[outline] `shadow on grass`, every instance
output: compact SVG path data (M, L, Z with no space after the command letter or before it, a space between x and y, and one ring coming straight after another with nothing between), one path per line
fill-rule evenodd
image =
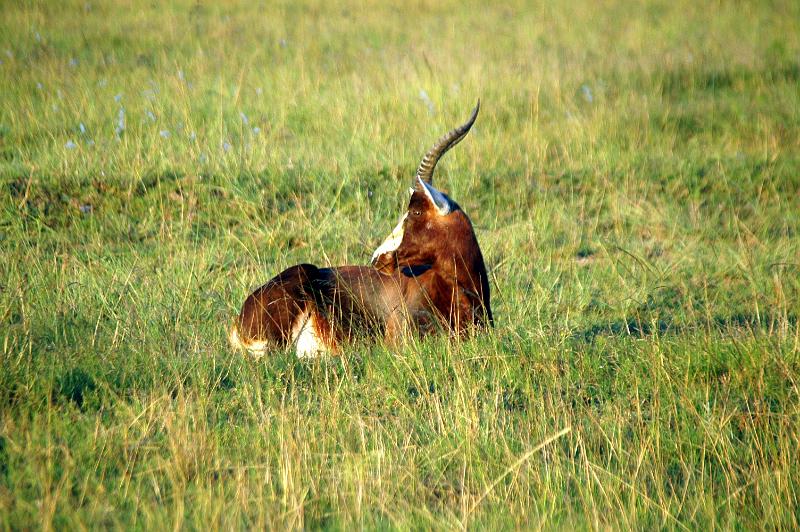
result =
M716 91L729 89L741 83L766 82L776 82L780 81L795 82L800 79L800 65L793 62L784 61L758 69L754 69L743 66L734 66L723 68L715 68L698 71L696 67L690 66L676 69L666 73L661 81L662 90L665 95L674 96L680 96L693 91Z
M56 392L58 396L66 400L74 403L78 408L83 409L85 400L89 394L95 391L97 387L94 379L86 372L82 369L76 368L69 371L56 380Z
M614 320L593 324L573 332L571 338L579 342L592 343L599 337L628 337L640 339L658 335L680 335L709 329L718 331L743 330L751 332L760 331L769 332L784 325L793 328L797 326L797 315L791 314L785 317L767 313L759 316L753 313L744 313L740 312L727 315L716 315L709 320L682 324L676 323L669 317L663 317L648 321L636 318Z

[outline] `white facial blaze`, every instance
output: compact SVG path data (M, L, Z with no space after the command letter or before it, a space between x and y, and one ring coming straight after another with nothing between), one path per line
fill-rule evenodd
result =
M442 193L418 177L417 179L429 200L433 203L440 215L445 215L450 213L451 207L449 199Z
M405 213L397 225L383 242L374 252L370 261L373 263L382 255L396 250L400 245L402 241L404 233L404 223L409 213Z

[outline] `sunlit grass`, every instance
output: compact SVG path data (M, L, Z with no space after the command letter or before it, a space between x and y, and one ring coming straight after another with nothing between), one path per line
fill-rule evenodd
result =
M800 89L800 13L795 3L542 3L489 7L476 3L276 4L128 3L79 2L6 5L0 12L0 523L3 528L331 527L458 528L798 528L800 421ZM284 352L256 361L229 351L223 329L250 290L292 263L363 264L397 220L418 159L437 137L464 119L480 96L483 110L470 136L440 163L435 181L471 215L491 273L496 327L490 334L458 343L434 336L393 351L381 346L353 346L340 359L301 362Z

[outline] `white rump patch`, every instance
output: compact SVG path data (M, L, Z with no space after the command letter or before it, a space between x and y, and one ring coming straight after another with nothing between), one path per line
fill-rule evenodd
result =
M296 356L299 358L313 358L327 353L329 350L322 339L316 327L316 321L313 315L306 312L300 315L294 325L292 331L292 341L295 342L296 350Z
M404 234L404 223L408 215L407 211L401 218L397 225L379 247L372 253L371 263L375 263L380 256L394 251L401 245Z

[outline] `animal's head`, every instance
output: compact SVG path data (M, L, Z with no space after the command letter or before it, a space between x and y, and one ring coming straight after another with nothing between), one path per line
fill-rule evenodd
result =
M381 271L390 271L397 267L431 265L438 259L473 260L472 255L480 255L471 222L456 202L433 186L432 179L436 164L443 155L465 137L476 120L480 105L479 101L467 122L442 137L424 156L417 171L410 193L408 208L393 231L373 253L372 264Z

